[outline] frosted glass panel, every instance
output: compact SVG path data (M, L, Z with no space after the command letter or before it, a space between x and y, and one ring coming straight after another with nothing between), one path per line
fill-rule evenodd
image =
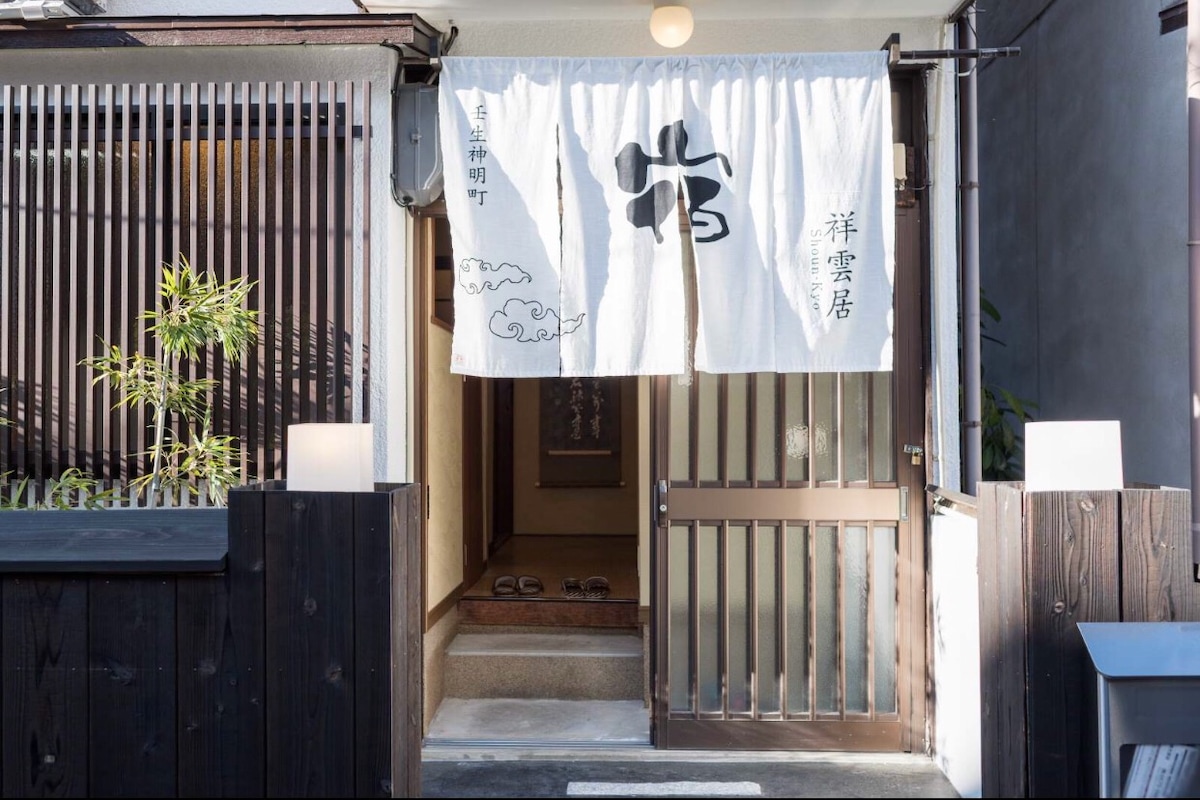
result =
M750 477L749 472L749 448L750 444L749 429L749 382L747 374L729 374L727 378L728 400L727 427L727 476L730 481L748 481Z
M757 625L758 647L758 700L760 713L777 713L781 710L780 693L778 618L777 603L778 598L777 563L777 526L760 526L757 530Z
M792 714L806 713L810 712L809 667L809 616L811 607L808 600L809 577L809 548L808 525L789 525L786 529L786 593L787 677L787 711Z
M830 526L817 526L815 541L815 582L816 625L814 641L816 668L816 711L821 712L840 712L837 587L837 528Z
M756 460L755 467L757 480L761 482L774 481L778 479L777 470L779 451L779 427L777 415L776 375L772 373L758 373L754 376L756 392Z
M875 527L874 532L874 545L872 579L874 588L873 599L874 623L874 671L875 709L880 712L897 712L897 611L898 607L897 588L897 529L893 527Z
M690 409L689 405L690 383L681 383L678 376L669 378L669 404L670 422L669 431L670 441L669 466L670 480L675 481L691 481L690 468Z
M871 373L873 390L871 426L872 434L872 472L874 481L889 482L895 481L895 454L896 446L893 423L892 392L892 373Z
M729 606L728 655L729 690L728 705L729 712L747 712L751 710L751 699L753 688L750 654L750 626L752 606L749 600L749 527L744 525L728 527L728 602Z
M846 373L843 379L843 435L844 481L866 481L868 477L868 418L869 406L868 385L869 373Z
M846 712L867 712L869 708L868 679L868 585L867 528L862 526L846 526L844 536L843 602L845 626L845 657L846 685L845 708Z
M721 679L719 651L721 620L719 605L719 543L718 528L714 526L701 526L698 531L697 546L697 576L696 583L699 617L698 632L698 652L699 710L703 712L722 711Z
M832 373L819 373L813 376L814 412L814 428L811 447L814 453L814 473L816 481L836 481L838 477L837 452L837 375Z
M668 644L670 666L669 673L669 704L672 711L692 712L690 677L689 592L690 577L689 566L689 529L685 526L672 526L669 533L668 566L669 623Z
M810 449L810 433L808 421L808 375L792 373L783 377L785 388L785 422L784 439L787 455L786 469L788 481L809 481Z
M714 481L719 479L718 452L718 423L719 417L718 396L719 381L718 376L704 373L696 373L699 383L699 432L698 436L699 466L699 480L704 481Z

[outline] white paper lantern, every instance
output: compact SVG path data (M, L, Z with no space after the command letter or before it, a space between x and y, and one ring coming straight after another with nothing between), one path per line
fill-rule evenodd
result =
M303 423L288 425L286 487L293 491L368 492L374 490L373 469L373 426L369 423Z

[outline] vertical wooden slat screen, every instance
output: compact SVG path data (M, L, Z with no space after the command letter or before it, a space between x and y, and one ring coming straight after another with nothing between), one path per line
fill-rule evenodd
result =
M139 315L156 305L161 266L185 256L197 271L211 271L220 282L243 276L256 283L247 303L260 313L260 340L240 364L229 364L215 349L186 367L190 377L213 376L220 384L212 398L214 433L236 436L243 451L242 474L245 481L282 478L286 426L299 421L366 421L369 330L370 103L367 83L347 82L0 85L0 364L0 415L13 423L0 429L0 471L44 480L74 465L103 480L130 480L148 467L151 416L140 409L112 408L116 396L79 362L111 342L128 354L157 346Z

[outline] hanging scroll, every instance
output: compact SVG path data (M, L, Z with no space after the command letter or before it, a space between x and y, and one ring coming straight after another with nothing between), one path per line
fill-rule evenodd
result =
M621 474L621 437L620 378L545 378L540 380L539 487L617 487L623 485Z

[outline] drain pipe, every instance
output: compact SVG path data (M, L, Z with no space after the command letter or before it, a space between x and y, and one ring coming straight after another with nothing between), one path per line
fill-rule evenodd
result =
M1191 482L1192 557L1193 565L1200 561L1200 457L1200 0L1189 0L1187 10L1187 75L1188 167L1189 207L1188 232L1189 294L1189 327Z
M960 239L962 272L963 420L964 459L964 489L967 494L977 495L977 483L982 479L981 370L979 251L979 232L977 96L976 58L959 59L960 201ZM975 6L972 2L956 20L958 48L972 50L978 47L975 29Z

